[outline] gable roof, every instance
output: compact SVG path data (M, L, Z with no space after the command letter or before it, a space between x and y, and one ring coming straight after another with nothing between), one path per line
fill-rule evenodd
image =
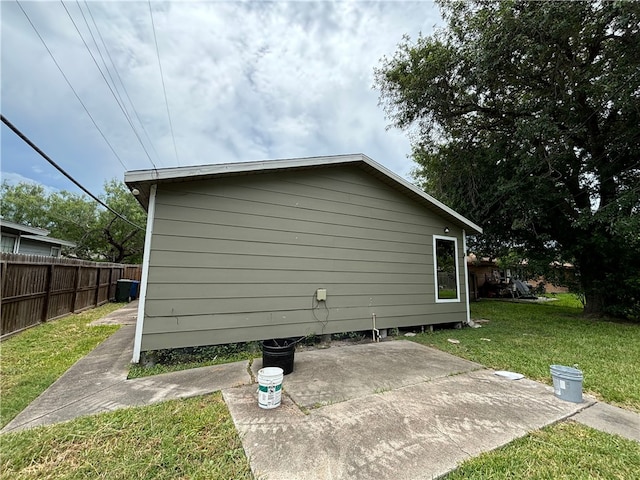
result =
M363 170L412 199L424 205L458 226L465 229L470 234L482 233L482 228L404 179L363 154L351 154L347 155L327 156L274 160L206 165L130 171L125 173L125 182L131 191L138 190L136 198L146 211L148 207L151 185L156 184L175 183L214 179L225 177L283 171L302 170L350 165L355 166Z

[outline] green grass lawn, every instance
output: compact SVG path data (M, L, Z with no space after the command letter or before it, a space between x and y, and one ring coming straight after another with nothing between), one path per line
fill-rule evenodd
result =
M569 295L563 295L558 301L539 304L527 304L487 300L471 304L472 319L489 319L488 323L477 329L467 328L460 330L437 330L432 333L420 334L410 339L479 363L491 368L519 372L532 379L551 384L549 366L553 364L572 366L577 364L584 376L584 390L609 403L640 412L640 325L582 318L580 304ZM451 344L448 339L460 340L459 344Z
M4 426L78 360L87 354L119 328L118 326L87 326L91 321L99 319L124 305L110 303L103 306L42 324L20 333L2 342L1 347L0 378L0 425Z
M0 479L117 479L121 480L172 479L252 479L248 462L229 413L220 393L185 400L174 400L146 407L131 408L77 419L71 422L14 433L4 434L0 439L2 443L2 458L0 462Z
M504 447L481 455L465 462L456 470L444 477L448 480L525 479L574 480L608 480L612 479L627 480L640 478L640 444L569 421L544 428L512 442Z

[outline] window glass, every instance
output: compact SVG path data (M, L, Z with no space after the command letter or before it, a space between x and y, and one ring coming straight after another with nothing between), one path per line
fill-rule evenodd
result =
M7 253L13 253L14 251L16 241L16 237L2 235L1 240L1 251Z
M459 287L457 263L457 243L455 238L434 237L434 249L435 257L436 283L436 299L442 301L455 301L459 300Z

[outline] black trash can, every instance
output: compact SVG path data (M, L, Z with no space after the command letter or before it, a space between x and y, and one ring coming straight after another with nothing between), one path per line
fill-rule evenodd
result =
M129 302L131 299L132 284L133 280L123 279L119 279L117 282L116 292L115 296L116 302Z
M292 338L286 338L284 339L276 339L266 340L261 342L263 355L263 367L281 367L285 376L286 375L293 372L294 366L294 357L296 340Z

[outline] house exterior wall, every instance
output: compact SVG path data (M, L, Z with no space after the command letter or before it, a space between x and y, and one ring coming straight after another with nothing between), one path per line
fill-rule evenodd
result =
M461 230L421 205L356 167L344 166L293 172L269 173L201 181L157 185L141 345L142 351L159 349L372 329L372 313L379 328L459 322L466 318L466 292L463 269L459 271L460 301L436 304L433 257L433 234L442 234L445 226L458 240L458 267L465 268ZM327 302L317 302L314 294L319 287L327 290Z
M54 245L50 243L43 243L33 239L21 238L20 241L19 248L17 253L35 255L52 256L52 247L56 247L60 250L60 245Z

